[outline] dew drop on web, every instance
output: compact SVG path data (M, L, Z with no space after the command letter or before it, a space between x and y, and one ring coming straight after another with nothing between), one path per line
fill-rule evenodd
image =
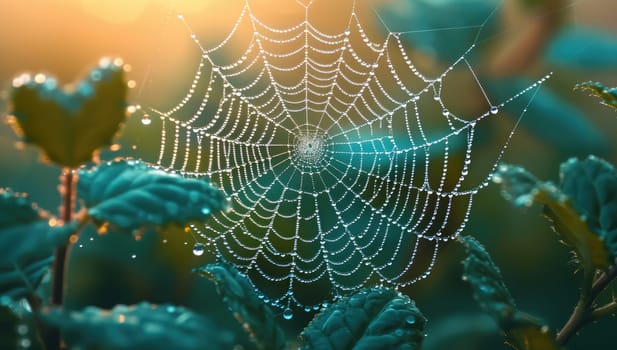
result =
M196 243L194 246L192 251L194 256L200 256L204 254L205 247L204 246L202 243Z
M293 317L293 311L288 307L284 310L283 314L283 318L286 320L291 320Z

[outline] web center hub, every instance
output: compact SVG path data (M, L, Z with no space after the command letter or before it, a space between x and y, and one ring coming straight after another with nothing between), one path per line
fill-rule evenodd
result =
M290 157L295 167L302 172L309 173L317 172L327 165L331 157L328 136L326 132L319 128L311 125L301 125L295 129L289 140L289 149Z

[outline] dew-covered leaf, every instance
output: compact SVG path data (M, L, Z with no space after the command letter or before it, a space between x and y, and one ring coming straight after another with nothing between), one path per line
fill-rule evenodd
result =
M217 290L235 317L259 348L277 350L285 348L285 338L284 334L277 324L273 312L258 296L252 283L229 263L222 262L220 263L207 265L194 270L194 272L202 276L210 278L217 285Z
M493 178L494 181L501 184L504 197L519 206L524 205L529 206L536 202L545 206L545 212L548 218L552 220L555 230L563 241L568 245L573 248L582 266L590 271L594 268L604 269L610 265L609 255L599 235L593 232L586 222L585 218L574 207L571 199L564 193L550 182L543 182L521 167L504 164L500 166Z
M26 142L34 143L42 149L48 159L63 166L76 167L91 160L96 150L111 143L113 137L126 117L126 102L127 88L124 78L122 60L107 60L103 59L99 66L93 69L83 81L63 89L58 88L56 79L39 74L32 77L28 73L14 79L11 95L11 115L10 122Z
M36 316L32 311L32 307L27 300L23 299L17 301L5 296L0 298L0 349L43 350L46 348L41 343L45 335L39 334L38 321Z
M171 305L152 305L146 302L131 306L119 305L110 310L88 307L80 311L67 312L60 309L45 310L41 316L44 322L59 329L70 348L106 350L155 350L184 349L188 350L201 349L231 349L233 345L233 333L223 329L207 318L182 307L178 307Z
M612 256L617 258L617 172L611 164L594 156L590 156L583 160L573 158L563 163L560 170L560 189L571 198L574 208L585 220L592 232L599 236Z
M536 137L546 143L555 147L560 151L566 154L581 154L600 153L607 150L609 144L607 139L585 116L582 112L568 102L545 87L537 91L530 105L527 106L529 99L516 99L504 106L504 110L512 117L518 119L522 110L526 110L525 114L519 124ZM490 81L486 80L487 94L498 101L502 101L534 84L531 80L520 78L510 78Z
M577 69L614 69L617 65L617 40L614 35L608 32L581 26L566 26L556 35L546 49L544 58L547 63L554 64Z
M75 227L74 223L61 227L52 227L39 209L26 196L7 189L0 189L0 294L16 298L23 297L34 292L43 277L53 262L53 251L59 246L66 243Z
M427 322L425 318L416 307L414 302L406 296L388 288L367 288L343 298L320 312L303 331L301 335L303 349L353 349L419 349L424 338L424 328Z
M18 338L17 331L18 319L16 315L12 312L10 307L0 302L0 349L12 349L16 348Z
M474 299L478 302L482 309L490 314L501 324L507 324L517 311L515 303L503 280L500 270L494 263L488 253L480 243L472 237L466 236L458 238L467 249L468 255L463 261L464 272L462 278L472 286Z
M149 226L159 226L169 224L185 225L191 221L207 219L211 213L226 208L227 202L222 192L215 188L205 179L187 178L150 167L141 161L121 159L102 164L92 169L80 171L78 186L78 193L84 204L88 209L88 214L98 222L108 222L120 230L131 232L136 229Z
M617 87L610 88L606 87L602 83L598 82L594 82L588 81L576 85L574 90L582 90L589 91L591 95L598 97L602 99L601 103L612 108L617 109Z
M518 310L512 297L503 280L501 272L483 246L476 240L468 235L458 238L467 249L468 255L463 261L463 279L471 285L473 292L473 297L483 310L493 317L507 336L507 341L518 350L536 350L543 350L558 349L546 326L536 318Z

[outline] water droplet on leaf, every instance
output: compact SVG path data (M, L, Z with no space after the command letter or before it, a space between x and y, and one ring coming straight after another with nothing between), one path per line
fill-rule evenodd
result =
M407 324L412 325L416 323L416 317L414 315L411 315L407 316L405 320Z

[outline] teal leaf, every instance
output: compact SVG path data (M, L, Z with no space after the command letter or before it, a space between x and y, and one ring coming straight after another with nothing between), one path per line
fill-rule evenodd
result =
M42 211L23 194L16 193L7 189L0 189L0 294L16 299L22 298L34 293L41 280L53 262L53 253L56 248L66 243L75 228L74 223L61 227L52 227Z
M424 338L424 328L427 321L420 311L416 308L415 303L406 296L388 288L366 288L340 300L324 309L318 314L304 330L301 335L303 349L386 349L419 349Z
M242 324L243 328L260 349L268 349L277 350L285 348L285 337L283 332L277 325L273 312L257 295L254 287L249 280L230 264L225 262L221 262L194 269L194 272L201 276L209 278L216 284L218 293L222 296L224 301L233 314L236 319Z
M593 82L589 81L583 83L577 84L573 90L584 90L589 91L591 95L598 97L602 99L602 104L617 110L617 87L610 88L606 87L602 83L598 82Z
M74 168L92 159L94 153L103 146L109 145L126 117L126 102L127 88L124 78L122 60L103 59L98 67L94 68L83 81L63 89L58 88L56 79L40 74L33 76L26 74L14 79L11 95L11 117L9 121L19 135L23 136L24 140L38 145L50 160L63 166Z
M461 57L477 39L479 33L479 38L488 37L495 33L498 16L493 13L500 5L500 1L492 0L444 0L440 1L426 0L413 0L407 1L388 2L380 7L379 14L391 32L402 32L401 39L410 43L412 47L416 48L441 61L449 64Z
M17 328L19 321L16 315L14 314L9 306L2 303L0 303L0 349L15 349L18 341Z
M520 350L542 350L559 349L548 331L548 327L534 317L518 310L512 297L503 280L501 272L483 246L471 236L462 236L458 239L467 249L468 255L463 261L463 279L471 285L473 296L483 310L493 317L505 333L509 344Z
M45 349L41 343L42 339L45 335L40 334L41 329L39 327L37 315L32 312L32 307L27 300L23 299L18 301L13 300L8 297L0 297L0 349L25 349L36 350Z
M561 182L560 187L563 192L571 198L572 204L576 210L585 220L591 231L600 237L612 257L617 257L617 170L609 163L594 156L590 156L582 160L573 158L562 164L560 171Z
M501 272L483 246L476 240L469 236L462 236L458 239L467 249L468 253L467 257L463 260L463 270L464 268L463 280L467 281L472 287L474 299L478 302L482 309L491 315L503 326L508 324L516 312L516 307L515 302L505 284L502 277Z
M160 305L152 305L144 302L133 306L118 305L110 310L105 310L94 307L88 307L80 311L67 312L57 308L46 310L41 315L42 320L49 325L59 329L70 348L112 350L158 350L181 349L191 350L198 349L233 349L233 333L220 328L212 321L185 308L166 304Z
M593 125L583 113L569 103L546 88L541 88L536 94L531 104L527 107L528 101L524 99L516 99L504 106L504 110L512 117L518 119L522 110L526 111L520 122L520 126L523 127L536 137L546 143L553 146L563 153L573 155L607 152L609 143L605 135ZM510 78L499 80L487 81L486 86L489 96L498 101L502 101L534 84L531 80L520 78Z
M505 198L511 200L514 204L530 206L535 202L544 205L546 215L552 222L555 230L563 242L572 247L580 263L584 269L590 272L595 268L606 269L610 264L608 253L604 246L600 236L592 232L586 222L586 218L576 210L570 198L552 183L548 182L543 182L521 167L501 164L493 177L493 181L500 184Z
M547 47L544 58L547 63L559 65L569 68L582 69L586 70L593 69L614 69L617 65L617 40L614 34L596 29L578 26L566 26L558 33Z
M191 221L207 219L211 213L226 208L227 202L222 192L215 188L205 179L192 179L153 168L140 161L119 159L111 162L104 163L94 168L79 171L78 193L88 211L88 215L98 222L108 222L118 229L130 232L139 228L172 224L185 225Z

